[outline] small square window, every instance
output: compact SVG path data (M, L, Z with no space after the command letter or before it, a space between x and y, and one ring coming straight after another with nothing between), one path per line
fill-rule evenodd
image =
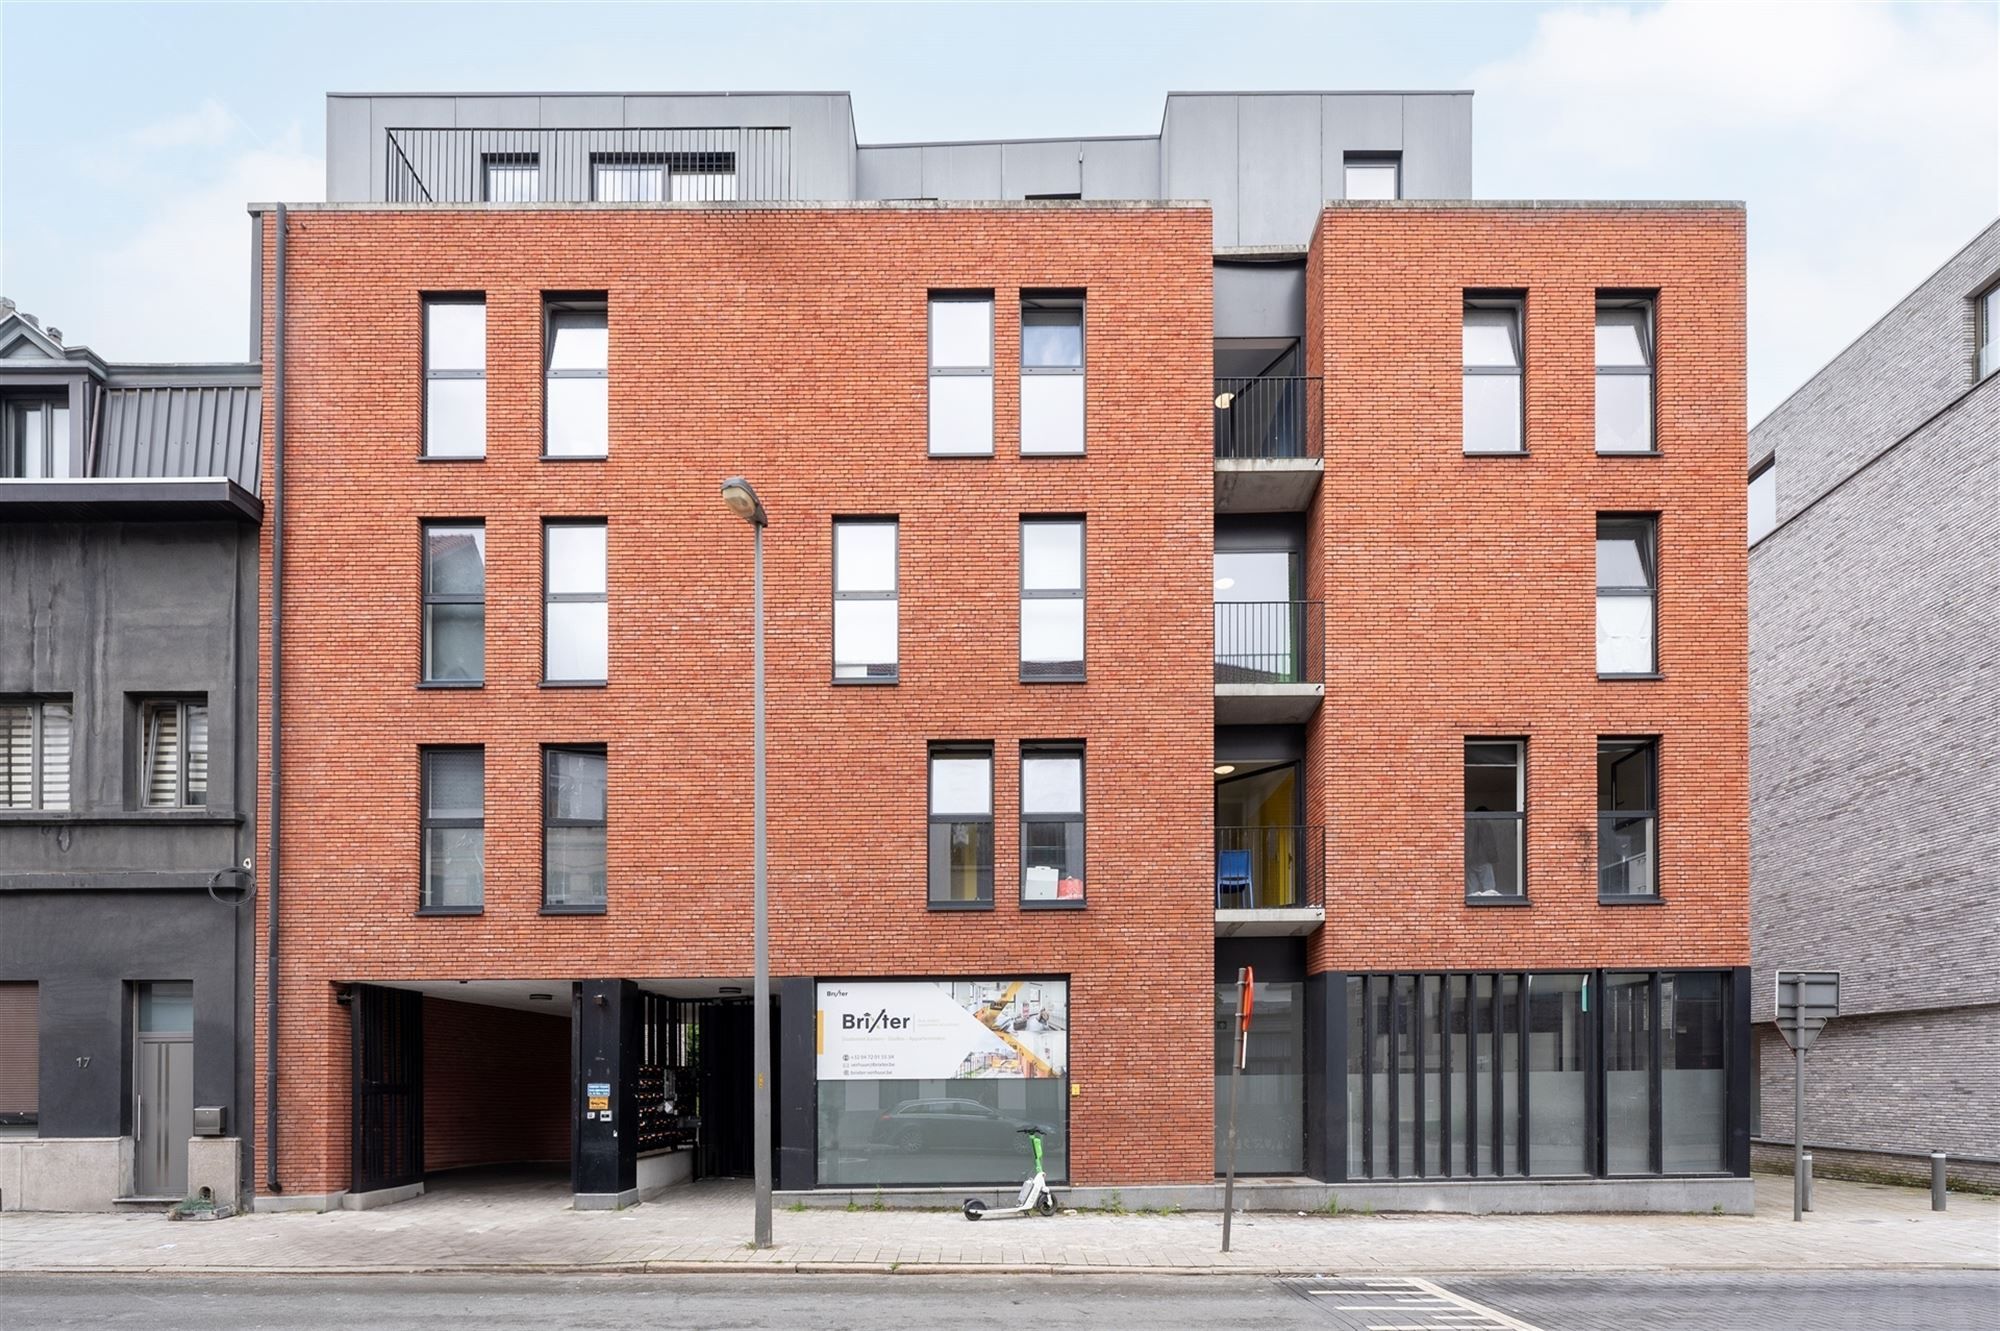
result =
M539 157L532 153L489 153L483 157L484 195L486 201L508 203L540 201Z
M1401 153L1347 153L1344 157L1344 197L1349 200L1395 200L1401 198Z

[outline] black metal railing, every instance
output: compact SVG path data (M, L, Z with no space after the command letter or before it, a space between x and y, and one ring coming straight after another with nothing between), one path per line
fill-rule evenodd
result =
M1323 683L1323 603L1306 601L1214 602L1214 646L1215 682L1219 684L1276 684Z
M1325 829L1322 825L1217 827L1216 832L1216 909L1258 909L1323 908L1325 903Z
M1295 459L1320 457L1322 452L1320 428L1321 378L1268 376L1219 378L1214 380L1214 455L1223 459Z
M393 128L386 130L384 202L396 203L787 200L792 197L789 130L783 128L667 128L557 129Z

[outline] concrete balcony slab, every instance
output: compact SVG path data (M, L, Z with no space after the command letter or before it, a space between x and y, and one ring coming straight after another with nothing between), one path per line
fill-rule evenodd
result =
M1245 513L1302 512L1308 509L1321 481L1325 464L1318 458L1248 459L1217 458L1214 462L1215 511L1228 514Z

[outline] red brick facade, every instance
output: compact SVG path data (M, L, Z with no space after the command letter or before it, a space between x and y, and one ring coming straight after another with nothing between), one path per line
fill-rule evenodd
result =
M1209 871L1210 223L1204 208L294 211L287 236L281 1175L286 1192L310 1194L348 1186L348 1040L334 985L365 979L747 976L750 962L750 534L716 496L724 475L751 476L772 515L767 540L773 968L776 975L1068 974L1071 978L1072 1176L1119 1184L1203 1176L1211 1154ZM831 686L830 519L852 513L901 517L901 674L893 689ZM602 741L610 753L609 910L601 917L540 916L539 745ZM1018 745L1038 738L1086 741L1090 884L1086 911L1022 913L1018 900ZM1080 511L1088 520L1088 684L1017 683L1018 518ZM927 741L988 739L995 744L995 911L939 914L925 909ZM1018 444L1019 292L1082 287L1089 299L1088 457L1022 460ZM418 919L418 744L486 745L486 884L483 916ZM610 531L610 686L541 689L541 518L605 517ZM926 458L926 299L938 287L995 291L995 457L978 460ZM542 293L606 291L610 313L610 459L540 462ZM486 685L479 690L418 690L420 520L484 517L487 532ZM420 462L420 292L487 293L487 459ZM266 309L274 307L275 242L266 217Z

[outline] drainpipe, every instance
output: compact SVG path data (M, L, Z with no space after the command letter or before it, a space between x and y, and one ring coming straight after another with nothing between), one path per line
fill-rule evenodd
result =
M279 1115L278 1087L280 874L282 773L282 581L284 542L284 404L287 218L285 204L276 204L276 232L272 378L273 446L271 513L273 544L270 675L271 692L270 785L267 887L268 900L265 1182L270 1193L283 1192L278 1169Z

